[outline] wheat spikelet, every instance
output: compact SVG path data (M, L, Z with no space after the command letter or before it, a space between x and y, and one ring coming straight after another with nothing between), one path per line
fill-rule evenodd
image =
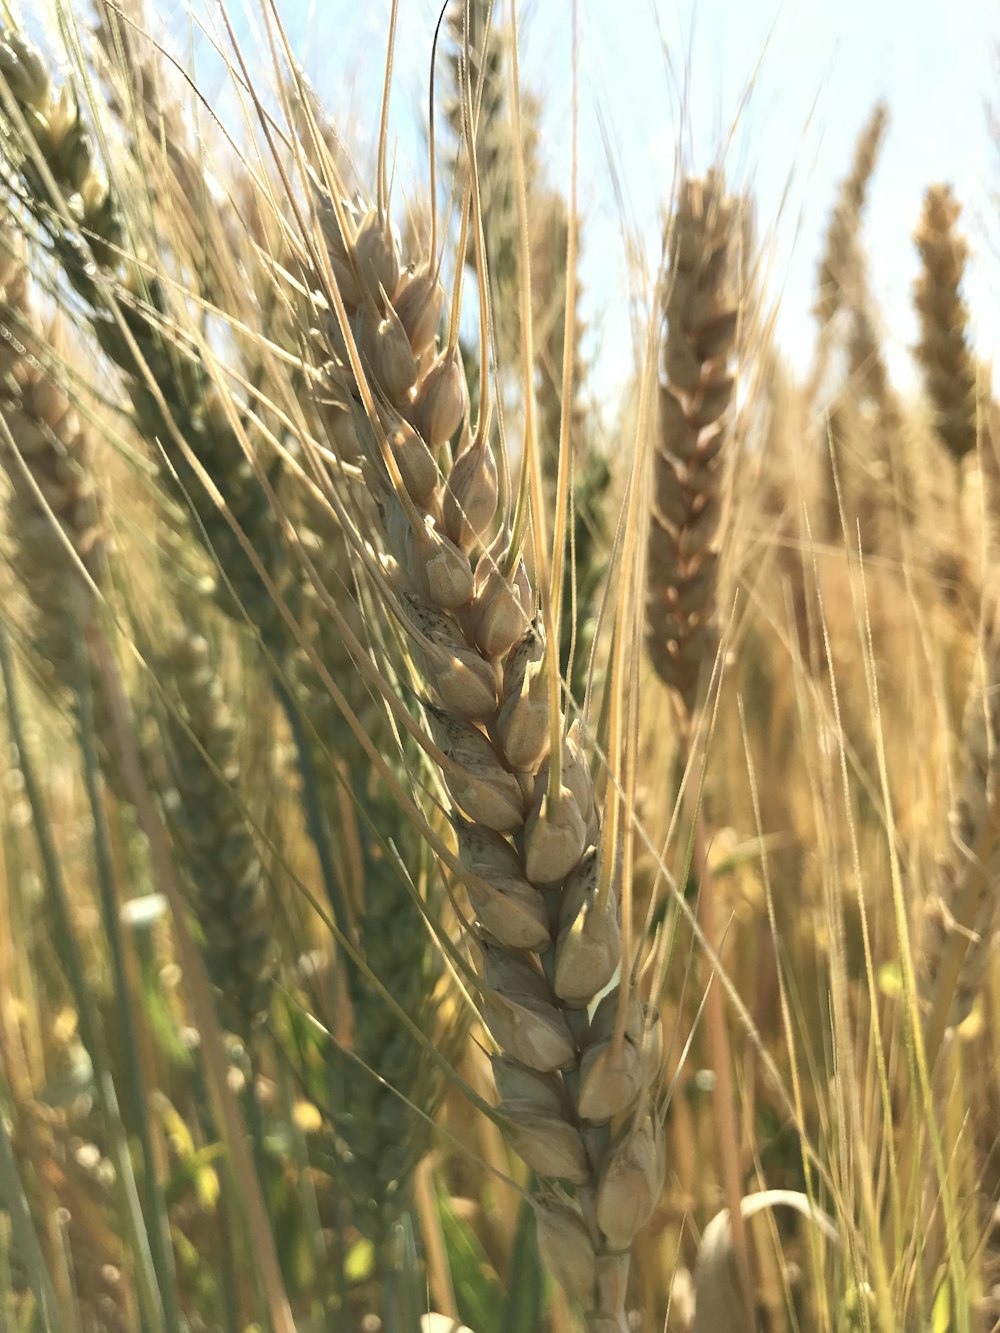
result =
M922 270L914 289L914 301L920 320L920 338L915 350L935 415L935 426L956 463L976 449L977 433L976 366L967 340L968 311L959 291L969 247L956 228L961 208L946 184L930 186L925 195L923 211L914 238L922 260Z
M861 221L869 186L873 175L888 122L888 108L881 101L874 108L857 142L850 172L841 185L836 204L829 223L824 251L820 263L814 312L821 326L828 325L843 303L845 290L849 284L856 259Z
M90 306L94 331L104 352L124 373L142 435L157 444L169 461L165 480L174 489L176 474L188 505L193 508L198 536L207 540L236 595L266 639L281 639L284 630L275 603L226 517L176 443L178 434L219 490L238 527L253 544L264 567L273 571L280 565L281 537L266 494L232 424L235 409L208 380L202 366L166 328L171 324L163 283L147 277L142 266L122 253L123 235L117 201L96 163L93 147L67 85L55 92L40 52L15 29L0 28L0 67L28 135L12 120L7 148L71 281ZM223 604L232 611L228 592L219 585Z
M230 1029L245 1039L263 1018L269 1001L273 972L273 919L264 872L239 801L240 767L234 723L224 697L223 683L206 639L190 627L174 633L161 660L162 676L173 683L172 706L161 725L171 785L164 798L188 883L191 902L203 936L206 968L218 994L220 1015Z
M738 311L729 289L732 238L736 216L736 202L725 196L721 180L713 175L703 181L687 180L683 185L669 240L670 268L664 300L666 330L659 398L659 433L654 461L654 500L648 548L647 643L653 665L663 681L677 690L689 710L693 710L702 668L714 660L720 638L716 620L716 591L719 554L715 539L722 512L721 471L729 428L725 418L735 388L729 361L735 341Z

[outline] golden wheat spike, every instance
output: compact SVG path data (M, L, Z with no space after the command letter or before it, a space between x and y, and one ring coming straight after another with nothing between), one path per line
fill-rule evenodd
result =
M659 395L659 432L654 458L654 497L647 558L647 645L653 665L663 681L677 690L689 711L693 709L702 672L714 662L719 642L715 600L719 557L718 532L722 514L722 472L729 429L728 412L735 387L730 360L736 339L738 309L732 294L731 249L735 233L736 203L725 194L721 179L711 175L703 181L685 180L669 237L669 266L663 303L666 330Z
M922 270L914 288L914 299L920 321L920 337L916 348L938 433L956 462L977 448L977 407L976 368L968 339L968 311L960 291L969 246L957 230L961 207L947 184L929 186L914 238L922 260Z

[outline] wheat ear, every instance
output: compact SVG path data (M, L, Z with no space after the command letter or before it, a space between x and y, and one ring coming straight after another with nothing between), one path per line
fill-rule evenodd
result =
M703 181L684 181L669 237L669 268L663 304L666 331L659 396L659 432L654 459L654 497L648 548L647 642L651 660L661 679L679 692L689 713L693 711L703 667L713 662L719 645L716 605L719 552L715 541L722 514L722 469L729 426L725 417L735 391L730 359L735 344L738 311L730 289L731 248L736 214L735 201L725 196L721 180L712 174Z
M297 662L297 693L308 728L314 780L325 812L342 812L343 825L337 825L340 844L358 848L360 877L354 913L347 906L354 895L343 895L350 921L343 923L356 940L364 966L345 956L344 969L351 1014L349 1049L340 1063L343 1072L341 1113L336 1126L344 1183L349 1191L355 1225L374 1242L383 1272L390 1261L385 1248L396 1222L411 1205L414 1173L430 1142L432 1112L441 1095L441 1074L411 1030L399 1024L398 1012L372 984L373 976L398 1008L408 1015L429 1041L441 1040L437 1030L441 962L416 897L422 877L419 835L392 798L305 655ZM403 783L409 780L396 738L379 701L373 700L317 590L308 588L304 600L305 626L326 669L336 678L354 714ZM342 537L333 531L314 556L316 573L325 591L332 589L342 614L360 640L364 636L363 607L338 590L337 564L349 560ZM345 788L355 799L346 811Z
M956 229L961 207L946 184L932 185L925 194L923 210L914 238L922 260L922 270L914 288L914 300L920 321L920 336L916 351L935 416L936 429L957 464L977 446L977 408L976 367L968 342L968 311L960 292L968 250L967 243Z
M817 278L817 295L813 310L820 328L813 362L806 397L812 403L827 373L832 343L835 317L847 301L861 255L859 238L865 204L888 123L888 108L881 102L876 104L857 141L850 171L841 184L829 224Z
M481 370L480 418L474 431L467 425L468 389L454 340L437 350L434 321L409 317L413 276L403 276L393 230L377 204L358 226L331 200L337 222L329 264L340 285L328 294L338 316L329 351L345 344L351 368L333 366L349 402L365 403L349 420L377 515L367 534L384 555L374 586L409 642L409 655L428 694L426 743L448 790L475 923L471 931L484 1019L496 1044L497 1112L517 1150L542 1178L536 1203L541 1248L555 1276L586 1312L593 1333L626 1333L625 1294L631 1243L659 1199L663 1166L659 1120L652 1114L646 1085L659 1071L658 1026L631 991L628 960L622 959L616 878L618 847L604 842L594 785L577 729L566 730L559 704L557 644L549 645L506 495L500 502L496 461L489 439L490 399L485 370ZM485 264L474 198L473 215L481 287ZM614 988L588 1012L622 967L624 989ZM425 281L413 310L432 299L433 283ZM486 367L486 307L480 340ZM459 442L454 462L447 446ZM411 271L431 275L429 264Z
M167 636L167 648L161 655L160 676L171 685L170 709L163 714L162 729L170 785L164 794L169 826L183 866L191 903L201 931L206 970L216 989L221 1022L246 1041L266 1013L274 975L273 922L267 881L240 800L240 765L235 725L224 695L223 681L207 639L194 628L192 616L184 628Z
M4 227L0 236L0 412L9 438L0 443L0 455L11 481L8 514L14 568L31 602L33 639L43 663L68 692L77 688L73 642L93 613L92 581L100 582L106 562L107 541L92 473L93 442L61 387L45 366L57 354L32 302L26 268L10 227Z
M105 354L123 371L142 435L158 442L157 456L169 488L179 491L194 515L196 535L207 542L236 597L267 641L284 638L284 625L274 599L237 534L251 542L264 569L280 568L281 535L267 494L233 424L237 411L209 381L201 364L174 334L164 286L122 249L124 237L114 194L99 170L79 109L66 86L56 93L40 52L18 31L0 26L0 69L18 114L10 118L7 148L44 227L48 230L68 278L88 303L95 334ZM199 468L222 495L222 506L204 483ZM220 585L220 597L226 610L234 611L227 588Z
M829 323L843 303L855 261L862 217L869 187L873 175L888 122L888 108L880 101L874 108L857 141L850 171L842 182L828 228L825 245L819 268L814 312L821 327Z

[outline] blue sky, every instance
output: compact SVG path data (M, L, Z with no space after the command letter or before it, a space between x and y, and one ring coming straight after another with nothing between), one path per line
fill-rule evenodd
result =
M732 184L754 191L760 231L772 253L772 294L780 299L778 339L793 362L804 364L815 331L809 312L823 234L839 181L848 169L857 134L878 97L887 99L892 120L868 209L866 235L894 373L903 385L912 377L907 350L916 333L908 295L918 264L911 237L927 183L950 180L965 209L963 220L975 254L965 282L980 354L990 360L1000 347L1000 268L993 194L1000 191L1000 154L987 131L986 104L1000 104L1000 2L991 0L838 0L837 4L798 0L580 0L580 198L584 219L583 281L599 392L609 392L623 381L633 360L631 298L638 294L625 255L621 207L650 267L658 262L660 221L680 151L685 165L703 171L723 150ZM307 70L330 110L376 126L388 0L284 0L281 11ZM569 0L525 0L521 5L523 82L545 94L546 162L554 180L569 182L570 46ZM403 190L419 189L425 174L419 127L425 123L426 87L437 0L401 0L393 116L397 180ZM612 163L622 189L621 200L611 187ZM505 14L510 0L496 0Z

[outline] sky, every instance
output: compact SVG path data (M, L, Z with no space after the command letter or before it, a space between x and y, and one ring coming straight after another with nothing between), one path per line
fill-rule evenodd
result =
M627 230L652 274L658 262L663 215L678 165L699 174L722 157L732 188L753 193L759 233L770 255L770 294L778 303L777 340L790 361L804 369L815 332L810 309L827 220L859 132L878 98L889 102L890 126L868 204L865 237L893 375L903 387L914 377L908 351L917 334L909 296L919 261L911 239L927 184L948 180L963 205L963 226L973 249L965 286L979 356L989 362L1000 349L1000 245L995 196L1000 195L1000 153L989 132L987 107L1000 108L1000 0L668 0L579 0L579 198L583 224L581 274L595 386L601 396L621 386L635 362L635 313L649 297L650 283L638 281L624 241ZM278 0L293 46L327 107L376 130L389 0ZM523 85L544 95L544 160L552 182L570 187L572 21L569 0L519 0ZM397 181L403 191L418 191L426 177L423 143L431 40L440 0L401 0L391 123ZM498 12L509 13L509 0L497 0Z

